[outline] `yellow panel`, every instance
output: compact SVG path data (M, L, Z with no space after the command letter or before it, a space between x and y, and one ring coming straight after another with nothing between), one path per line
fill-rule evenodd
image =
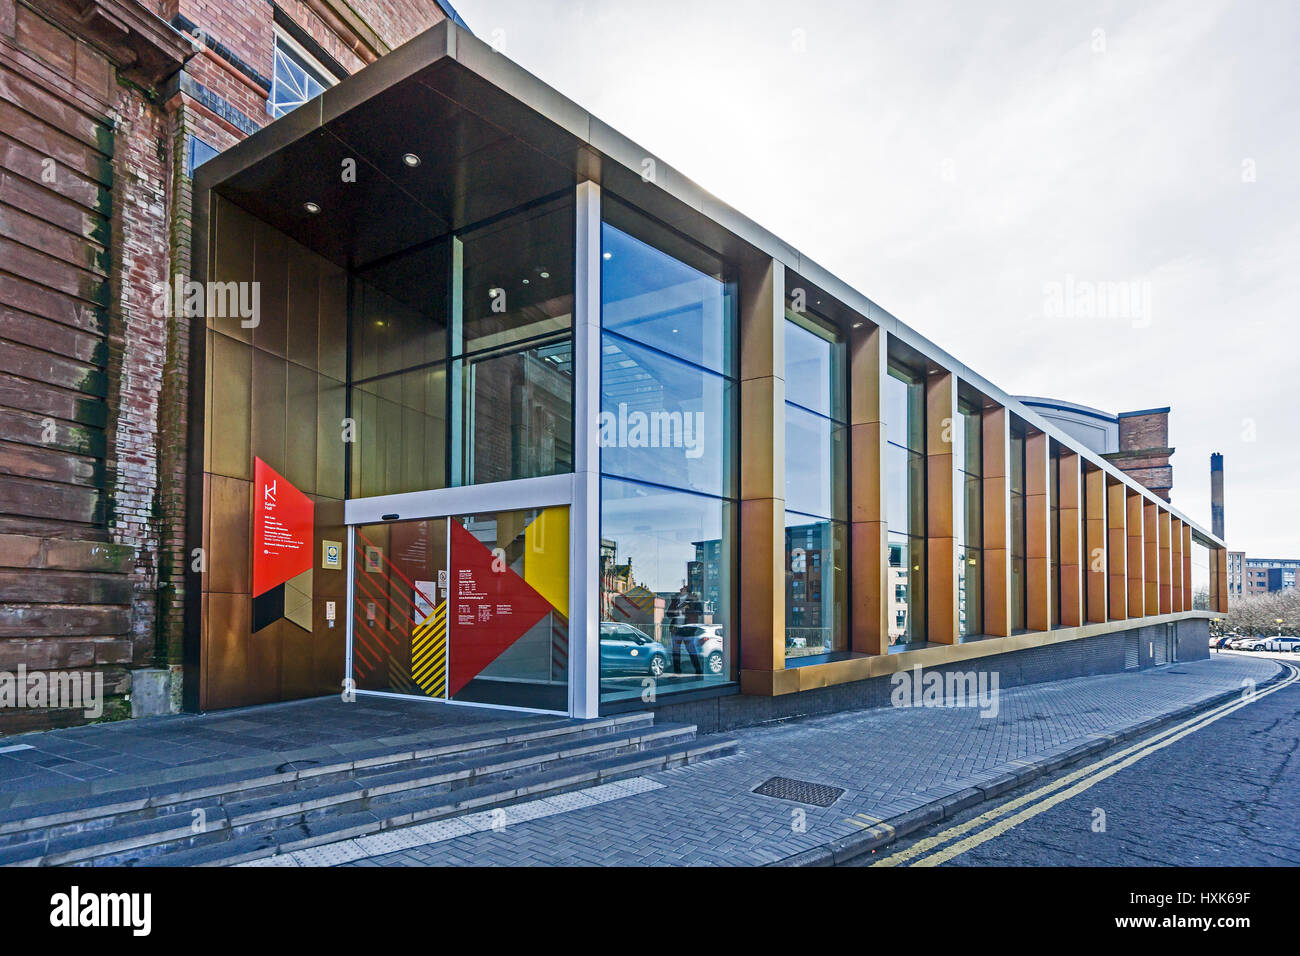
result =
M525 531L524 579L560 613L569 618L569 509L565 506L544 508Z

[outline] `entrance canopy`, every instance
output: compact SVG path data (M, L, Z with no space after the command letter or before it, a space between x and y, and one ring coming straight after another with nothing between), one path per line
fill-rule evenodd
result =
M343 268L356 269L547 197L570 191L583 179L605 183L656 216L726 252L736 250L737 236L713 223L709 216L740 220L738 214L471 35L444 21L196 170L196 199L211 189Z

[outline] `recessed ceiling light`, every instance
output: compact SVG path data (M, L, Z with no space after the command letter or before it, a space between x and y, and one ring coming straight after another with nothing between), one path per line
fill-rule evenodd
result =
M550 277L550 273L546 271L539 272L539 274L542 279L546 279Z
M612 253L610 252L604 252L602 257L606 260L608 260L612 258Z
M419 167L421 161L420 159L416 154L408 152L401 157L404 164L411 168Z
M863 324L862 322L855 322L852 327L856 329L857 328L861 328Z
M310 214L316 214L320 212L320 206L314 202L308 201L303 204L304 210Z
M530 284L530 280L526 278L522 279L522 283L526 285Z

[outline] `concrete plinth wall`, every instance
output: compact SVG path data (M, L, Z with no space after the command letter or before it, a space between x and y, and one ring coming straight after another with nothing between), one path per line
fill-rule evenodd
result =
M1155 666L1152 645L1165 640L1166 627L1175 628L1179 662L1208 658L1209 621L1203 618L1189 618L1175 622L1121 629L1096 636L923 669L922 674L936 673L945 677L941 693L948 694L947 674L998 674L998 690L1058 680L1123 672L1126 668L1126 657L1136 641L1139 652L1137 670ZM776 697L728 696L682 702L665 701L651 707L662 720L696 723L701 733L716 733L776 720L820 716L848 710L889 707L896 683L893 674Z

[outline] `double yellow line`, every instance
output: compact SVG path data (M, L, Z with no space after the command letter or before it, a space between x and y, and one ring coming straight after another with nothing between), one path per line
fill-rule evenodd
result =
M933 836L917 841L905 849L876 861L871 866L935 866L949 861L997 837L1032 818L1085 791L1129 766L1234 712L1300 681L1300 668L1282 661L1288 673L1283 680L1262 690L1222 704L1071 773L1022 796L1010 800L987 812Z

